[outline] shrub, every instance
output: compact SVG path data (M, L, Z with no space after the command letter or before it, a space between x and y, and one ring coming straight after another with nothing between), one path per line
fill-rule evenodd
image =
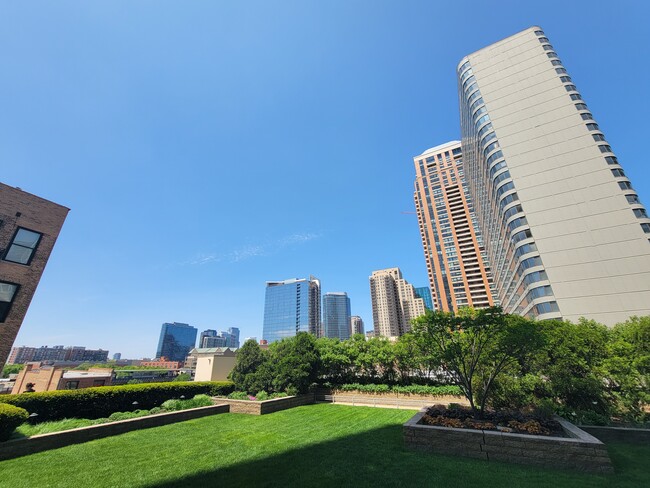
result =
M227 396L228 399L241 400L249 400L249 396L246 392L240 391L236 391L231 393Z
M335 388L344 391L357 391L371 393L385 393L392 392L404 394L431 395L431 396L454 395L463 395L460 387L453 385L431 386L417 385L401 386L397 385L391 386L383 384L366 384L352 383L338 386Z
M0 441L7 440L12 434L15 429L29 418L29 414L27 410L12 405L4 404L0 404Z
M269 398L269 394L264 391L259 391L255 396L257 401L261 401L268 400Z
M23 408L29 412L38 414L38 421L55 420L72 417L94 419L106 417L115 412L127 412L139 409L148 409L159 406L168 399L182 396L191 397L198 394L217 395L224 395L230 393L233 389L233 384L229 382L170 382L168 383L150 383L144 384L100 387L75 390L63 390L7 395L0 396L0 403L9 404Z

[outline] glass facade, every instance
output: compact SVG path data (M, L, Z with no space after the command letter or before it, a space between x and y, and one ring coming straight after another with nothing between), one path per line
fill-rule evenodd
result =
M184 361L189 353L195 346L198 329L187 324L179 323L173 323L166 323L162 324L161 332L156 355L157 358L165 357L170 361Z
M323 297L323 315L324 335L329 338L338 338L342 340L349 339L351 334L351 311L350 300L346 293L326 293Z
M422 298L424 302L425 308L429 310L434 310L433 305L431 294L429 287L417 287L419 288L414 288L415 294L418 298Z
M263 331L263 339L271 343L289 337L293 337L299 332L308 332L318 337L320 336L320 302L321 298L320 281L311 276L309 279L295 279L273 282L267 282L265 300Z

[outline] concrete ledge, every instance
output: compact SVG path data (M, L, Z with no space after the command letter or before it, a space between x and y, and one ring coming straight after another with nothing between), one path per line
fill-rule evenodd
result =
M27 438L10 440L5 442L0 442L0 460L10 459L47 450L58 448L124 433L135 430L155 427L197 418L229 412L229 406L225 404L221 404L173 412L169 412L142 417L51 433L38 435Z
M464 396L448 395L442 395L438 396L413 394L391 393L374 393L354 391L345 391L322 388L315 389L315 401L338 403L351 405L374 406L413 409L417 409L436 404L442 404L446 405L453 403L469 406L469 403Z
M403 425L404 444L407 448L442 454L484 459L488 461L499 461L553 468L559 468L598 473L614 473L605 445L594 437L559 417L555 418L561 425L567 437L558 437L508 433L496 431L452 428L419 424L427 409L423 409Z
M304 394L306 395L291 396L261 401L238 400L223 398L214 398L215 401L229 405L230 409L230 413L240 413L252 415L264 415L295 407L314 403L314 394Z
M645 445L650 445L650 429L636 428L613 427L607 426L580 426L581 429L589 433L604 443L617 442L621 442Z

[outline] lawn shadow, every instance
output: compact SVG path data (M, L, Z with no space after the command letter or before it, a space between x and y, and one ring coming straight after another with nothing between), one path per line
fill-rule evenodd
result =
M402 425L393 425L291 450L285 452L183 477L149 486L161 488L228 486L228 487L251 486L259 487L286 486L314 487L321 486L340 487L345 486L364 487L393 486L416 487L465 487L469 486L500 487L508 485L513 487L608 486L607 477L560 471L550 471L532 467L437 455L407 450L402 443Z

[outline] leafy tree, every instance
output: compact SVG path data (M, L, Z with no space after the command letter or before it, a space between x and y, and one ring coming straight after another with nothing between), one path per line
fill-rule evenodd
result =
M299 393L306 393L312 383L316 381L319 373L321 360L314 336L305 332L298 332L295 337L289 338L273 343L269 348L273 375L272 385L275 391L295 391Z
M421 339L425 350L440 357L443 368L450 372L468 400L474 416L480 418L488 400L496 378L511 366L525 361L544 342L536 323L522 317L505 315L499 307L491 307L483 310L462 309L456 314L427 311L426 315L415 320L412 329L415 336Z
M191 381L191 375L187 373L181 373L174 378L173 381L178 382L187 381Z
M235 365L228 378L235 383L235 390L248 391L257 386L257 378L255 378L256 373L262 364L268 361L268 354L260 348L256 341L251 339L245 342L237 351L237 360Z
M10 374L17 374L24 368L24 364L10 364L6 365L5 365L0 376L2 378L8 378Z

